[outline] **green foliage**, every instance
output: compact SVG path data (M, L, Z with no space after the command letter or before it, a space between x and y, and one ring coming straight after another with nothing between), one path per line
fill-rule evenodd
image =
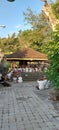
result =
M47 48L48 56L50 63L50 64L46 73L48 79L52 82L53 86L57 89L59 89L59 31L55 32L54 32L52 36L52 39L49 43Z
M14 32L11 36L9 34L7 38L0 38L0 48L4 51L5 55L7 52L7 54L13 52L17 49L18 42L18 38L16 36Z
M53 4L52 5L52 10L58 20L59 18L59 0L55 0L57 1Z

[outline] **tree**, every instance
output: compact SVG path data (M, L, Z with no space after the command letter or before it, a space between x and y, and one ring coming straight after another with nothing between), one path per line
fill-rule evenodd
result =
M48 21L45 17L42 11L40 14L38 14L35 12L34 12L29 8L27 8L26 12L23 13L25 22L27 23L25 24L30 24L30 25L32 28L30 35L30 38L31 42L30 46L34 48L36 47L36 49L40 51L41 50L42 52L46 52L45 49L46 51L45 47L46 49L46 45L48 41L48 39L51 39L51 33L52 29L50 27L48 23ZM38 43L40 44L37 44Z
M11 36L9 34L7 38L0 38L0 47L3 51L4 49L4 53L9 53L13 52L17 50L17 46L19 45L18 38L14 32Z
M59 0L55 0L57 1L53 4L51 4L53 13L54 13L57 19L59 19Z
M26 12L23 12L25 24L29 24L31 28L32 26L32 29L37 29L41 30L39 29L43 28L47 26L50 27L48 25L48 21L43 14L43 12L42 12L39 14L38 15L35 11L34 13L30 8L27 8Z

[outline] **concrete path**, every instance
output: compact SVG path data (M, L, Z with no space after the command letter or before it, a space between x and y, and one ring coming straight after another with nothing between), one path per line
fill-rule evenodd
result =
M0 87L0 130L59 130L59 111L57 111L51 101L49 101L47 95L45 94L48 94L48 91L44 90L44 93L43 90L41 92L35 88L36 83L35 82L31 83L33 82L29 82L27 83L12 83L12 86L10 87Z

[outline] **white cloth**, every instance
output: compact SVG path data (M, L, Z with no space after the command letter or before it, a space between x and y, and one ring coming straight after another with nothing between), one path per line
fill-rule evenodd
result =
M11 72L7 73L7 78L10 79L11 79L12 74L12 70Z
M39 83L39 87L40 91L42 89L44 89L49 87L49 81L45 80L40 80L42 81L37 80L38 85Z
M18 76L18 82L23 82L21 75L19 78Z

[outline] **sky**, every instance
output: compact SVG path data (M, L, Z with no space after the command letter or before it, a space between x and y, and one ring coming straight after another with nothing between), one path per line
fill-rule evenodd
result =
M35 12L40 13L42 10L42 8L44 4L45 3L40 0L34 0L36 1L32 0L16 0L13 2L9 2L6 0L0 0L0 37L2 38L3 37L7 37L8 35L12 35L15 31L16 35L19 31L20 30L25 30L30 28L30 26L29 25L25 25L23 13L24 11L25 13L28 7L32 9L31 10L34 12L37 11ZM1 27L1 25L5 25L7 27L3 28Z

